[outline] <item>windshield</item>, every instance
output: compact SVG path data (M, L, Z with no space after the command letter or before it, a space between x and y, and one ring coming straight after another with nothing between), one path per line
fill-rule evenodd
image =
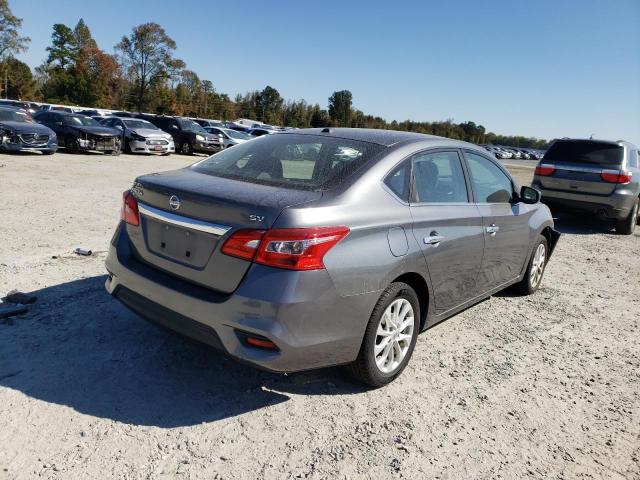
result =
M319 136L292 134L269 135L226 149L191 167L198 172L255 183L284 186L292 188L313 190L330 188L336 186L360 167L368 162L385 148L379 145L345 139Z
M593 164L604 165L618 165L622 163L623 157L623 147L610 143L594 141L556 141L544 155L544 161L550 161Z
M158 130L158 128L154 125L149 122L143 120L133 119L127 119L122 122L130 129L147 129Z
M177 121L183 131L184 130L191 131L201 133L207 133L203 128L202 126L195 122L191 120L187 119L177 119Z
M15 111L5 110L0 110L0 121L9 121L27 123L33 123L26 114Z
M229 137L240 140L248 140L252 137L244 133L229 129L224 129L226 130L223 130Z
M64 122L66 125L77 126L100 126L100 124L93 119L89 117L79 115L77 116L64 116Z

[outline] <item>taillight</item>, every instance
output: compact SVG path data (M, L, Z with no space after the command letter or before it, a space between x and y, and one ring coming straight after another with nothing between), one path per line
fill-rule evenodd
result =
M136 199L131 192L128 190L123 193L123 202L121 210L121 219L126 223L134 226L138 226L140 222L139 217L138 203Z
M600 175L602 179L606 182L620 184L626 184L631 182L632 176L632 172L627 172L616 170L603 170Z
M260 244L260 242L265 232L264 230L239 230L232 234L223 245L222 252L228 255L248 260L253 260Z
M535 173L536 175L547 176L553 174L556 169L555 166L547 164L541 164L535 167Z
M253 260L257 263L270 266L294 270L315 270L324 268L323 258L326 253L349 233L349 228L342 226L337 227L323 227L262 230L241 230L233 234L225 243L222 248L223 253L248 260Z

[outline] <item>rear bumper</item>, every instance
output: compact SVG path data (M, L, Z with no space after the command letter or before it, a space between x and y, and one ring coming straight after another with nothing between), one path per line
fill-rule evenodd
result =
M119 228L111 245L106 264L109 275L105 285L108 292L143 318L218 349L241 361L269 371L291 372L348 363L357 357L369 317L380 292L344 297L339 295L326 271L294 272L257 265L252 266L235 292L231 294L221 294L179 279L140 262L134 257L125 228ZM241 339L243 334L254 334L267 338L277 345L279 352L247 346Z
M576 193L545 189L538 183L534 181L531 186L537 189L542 193L542 202L553 206L564 207L589 212L604 218L620 220L626 218L629 214L638 195L627 188L617 189L611 194L606 196L599 196L580 193Z

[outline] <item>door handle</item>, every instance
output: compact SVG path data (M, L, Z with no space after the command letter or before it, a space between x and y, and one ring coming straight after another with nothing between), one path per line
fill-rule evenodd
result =
M486 232L490 234L491 236L495 236L497 232L498 232L500 228L496 225L493 223L486 227Z
M436 232L431 232L431 234L423 239L424 243L428 245L432 245L437 247L445 238L445 237L440 235Z

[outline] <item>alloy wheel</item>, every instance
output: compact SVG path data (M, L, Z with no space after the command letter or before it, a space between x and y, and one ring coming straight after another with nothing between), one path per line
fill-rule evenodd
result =
M392 373L400 367L410 348L415 326L415 317L413 308L410 302L404 298L398 298L391 303L385 310L378 325L374 350L375 361L378 368L382 373L388 374Z
M546 248L544 243L540 243L536 249L533 260L530 273L530 282L532 287L537 287L541 280L543 273L545 265L546 257Z

